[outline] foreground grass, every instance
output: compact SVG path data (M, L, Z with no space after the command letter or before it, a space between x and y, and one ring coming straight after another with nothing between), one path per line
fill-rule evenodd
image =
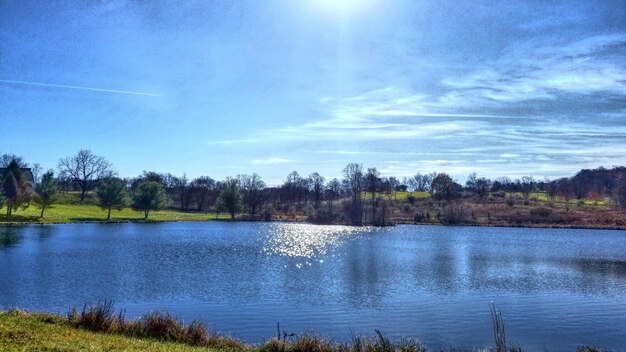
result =
M366 338L352 334L351 342L345 343L323 339L315 335L301 335L293 338L284 331L281 339L280 329L277 336L259 345L247 345L238 340L209 331L203 323L196 321L186 324L167 313L153 312L134 320L127 320L123 310L116 315L111 301L95 306L85 306L80 312L73 307L66 317L45 313L29 313L17 310L5 312L0 311L0 351L175 351L250 352L425 352L430 351L418 341L413 339L403 339L398 343L392 342L376 329L373 338ZM522 348L506 343L503 315L491 304L491 312L495 346L471 350L480 352L522 352ZM604 352L592 346L578 346L575 352ZM461 351L452 347L438 351Z
M4 212L0 216L0 223L56 223L102 221L107 221L107 211L101 209L99 206L90 204L56 204L51 207L46 209L43 218L40 218L40 209L34 205L30 205L27 209L16 211L10 218ZM160 211L151 211L147 221L200 221L216 219L216 214L212 214L191 212L184 212L173 210L164 210ZM110 221L144 221L143 212L133 210L128 207L120 211L112 209ZM217 219L230 219L229 215L225 214L220 214Z
M164 351L181 352L204 351L227 351L223 349L194 347L177 343L127 337L121 335L97 333L71 327L63 317L47 314L29 314L17 311L0 312L0 351L12 352L23 351L126 351L130 352L139 351Z

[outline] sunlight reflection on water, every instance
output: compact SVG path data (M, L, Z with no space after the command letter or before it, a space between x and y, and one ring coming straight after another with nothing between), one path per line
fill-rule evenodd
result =
M284 224L277 224L267 239L263 247L263 252L269 255L276 255L299 258L314 259L322 257L345 240L356 235L360 235L371 232L374 229L370 227L356 227L332 225L323 226L319 225L286 223Z

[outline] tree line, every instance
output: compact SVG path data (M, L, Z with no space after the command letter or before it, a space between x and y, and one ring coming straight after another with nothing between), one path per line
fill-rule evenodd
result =
M610 197L616 205L626 208L626 167L619 167L582 170L573 176L552 180L539 180L526 176L514 180L507 177L492 179L470 174L464 184L459 183L446 173L420 173L400 179L381 175L377 168L364 168L361 164L351 163L342 168L341 178L326 179L317 172L302 177L296 170L288 174L281 185L269 188L258 174L244 175L218 180L205 176L194 178L150 171L145 171L137 177L123 178L118 176L110 162L88 150L81 150L76 155L60 159L55 170L43 171L37 163L31 167L20 157L10 154L0 156L0 208L5 206L8 217L18 209L28 207L31 202L40 208L42 218L47 207L56 202L62 193L77 192L79 201L84 203L89 195L106 212L109 220L113 210L129 207L142 212L147 220L151 211L172 208L188 211L227 213L234 219L237 214L249 219L271 219L275 213L293 213L304 208L309 221L321 223L343 222L353 225L385 225L390 222L389 213L397 192L424 192L436 200L451 201L469 192L481 201L492 192L519 192L526 198L533 192L544 192L552 202L556 197L581 199Z

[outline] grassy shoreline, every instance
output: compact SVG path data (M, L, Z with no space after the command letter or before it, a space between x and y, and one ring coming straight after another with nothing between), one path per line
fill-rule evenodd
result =
M72 327L63 316L45 313L30 313L14 310L7 312L0 312L0 351L12 352L33 351L126 351L130 352L141 351L156 351L189 352L204 351L227 352L223 349L196 347L179 343L129 337L116 334L100 333L85 330Z
M143 212L125 208L121 210L112 210L111 215L111 219L107 221L107 211L96 205L90 204L56 204L46 209L43 219L39 217L40 209L32 205L26 209L16 211L13 215L9 216L2 214L0 216L0 225L17 224L54 224L77 223L119 223L142 222L165 222L188 221L225 220L231 218L226 214L220 214L217 216L213 213L185 212L169 209L150 212L148 219L144 219Z
M224 352L393 352L466 351L452 347L442 347L430 350L415 339L403 339L398 342L389 341L378 329L371 338L353 335L350 341L346 343L321 338L316 335L302 335L291 337L285 333L281 338L280 329L276 337L272 338L261 344L247 344L233 338L208 331L203 323L195 321L186 325L180 320L165 313L151 313L134 320L126 320L123 311L115 315L111 302L91 307L86 307L80 312L74 309L65 316L48 313L25 312L20 310L0 311L0 351L154 351L194 352L199 351ZM524 349L506 343L504 324L501 313L491 306L494 335L494 345L470 350L481 352L495 351L504 352L522 352ZM575 352L599 352L604 351L591 346L577 346Z

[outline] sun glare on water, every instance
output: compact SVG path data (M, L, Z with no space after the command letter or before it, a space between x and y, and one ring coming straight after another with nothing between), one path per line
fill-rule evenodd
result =
M271 235L267 240L264 246L264 253L290 257L295 257L320 260L331 249L335 247L345 240L356 234L365 232L371 230L370 228L341 226L325 226L305 224L276 224Z

